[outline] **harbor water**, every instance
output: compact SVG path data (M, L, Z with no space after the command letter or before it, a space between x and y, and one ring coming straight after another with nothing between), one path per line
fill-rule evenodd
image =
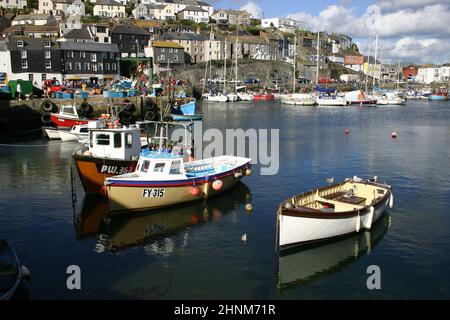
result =
M450 102L409 101L404 106L381 106L374 108L346 107L305 107L281 105L278 101L233 103L229 104L205 104L203 127L224 130L228 128L280 129L279 149L280 161L278 175L261 176L259 165L253 165L253 173L231 190L209 200L168 209L109 218L105 216L105 203L97 197L85 197L76 173L71 170L71 153L78 147L78 143L50 141L40 137L2 141L0 148L0 238L8 239L33 276L27 286L30 299L360 299L450 298ZM288 197L326 184L325 178L332 177L337 181L353 176L376 177L393 186L394 205L371 230L322 245L295 251L280 257L275 250L277 206ZM68 290L66 283L68 277L67 268L72 265L80 266L81 273L81 290ZM367 286L367 268L373 265L380 267L381 290L369 290ZM74 177L76 193L72 193L71 178ZM254 209L250 213L244 208L250 202ZM397 133L397 139L390 138L393 131ZM240 240L245 233L247 241Z

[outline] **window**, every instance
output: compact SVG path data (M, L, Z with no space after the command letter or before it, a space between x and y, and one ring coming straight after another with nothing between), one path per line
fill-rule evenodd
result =
M174 53L177 53L178 51L179 50L175 48L174 51Z
M27 69L28 67L27 61L25 60L23 60L21 64L23 69Z
M24 46L24 42L22 40L18 40L17 43L17 47L23 47Z
M91 60L92 62L96 62L97 61L97 57L96 53L91 53Z
M81 63L80 62L76 62L75 65L75 70L80 71L81 71Z
M51 47L51 42L49 41L44 41L44 47L48 48Z
M112 70L115 71L116 69L116 65L117 64L113 63L110 65L112 66Z
M153 173L154 172L162 172L164 171L165 163L156 163L154 167Z
M105 69L108 71L110 70L110 63L106 63Z
M45 51L45 57L46 59L50 59L51 57L51 51Z
M161 48L161 52L165 52L165 48Z
M102 56L103 59L107 59L107 54L108 53L104 52L103 51Z
M97 134L96 137L96 141L97 145L109 145L110 143L110 138L109 134Z
M80 58L85 58L85 53L86 52L82 51L80 53Z
M67 54L68 59L69 58L73 58L74 54L73 56L73 51L68 51Z
M97 64L93 63L91 67L91 71L96 72L97 72Z
M108 37L104 37L104 42L107 43L109 42L109 38Z
M90 69L90 64L88 63L84 63L84 70L85 70L89 71Z
M21 57L22 59L26 59L27 57L27 51L26 50L22 50L21 53Z
M72 70L72 63L71 62L67 62L66 65L67 70L70 71Z
M114 53L111 52L110 55L110 59L114 59Z
M126 148L130 148L132 147L133 137L131 133L127 133L126 136L126 140L125 144Z
M45 67L48 69L52 68L51 67L51 61L46 61L45 63Z
M98 63L98 69L99 71L103 71L103 64L102 63Z
M33 74L29 74L28 77L29 77L29 81L33 83L34 77L34 75Z
M141 168L141 172L147 172L150 164L150 161L146 160L142 163Z
M172 53L173 51L172 47L171 49L170 47L169 52Z
M173 161L170 169L170 174L181 174L181 165L180 161Z
M115 133L114 136L114 148L121 148L121 133Z
M160 61L165 60L165 55L163 54L161 54L159 58Z
M47 79L46 74L42 74L41 77L41 81L45 81Z

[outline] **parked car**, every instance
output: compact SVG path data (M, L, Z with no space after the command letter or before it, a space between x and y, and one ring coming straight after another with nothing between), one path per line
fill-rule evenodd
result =
M55 79L51 79L47 80L44 80L43 83L42 87L47 89L47 91L51 97L55 97L56 92L65 91L66 89L66 87L62 85L61 85L59 81Z

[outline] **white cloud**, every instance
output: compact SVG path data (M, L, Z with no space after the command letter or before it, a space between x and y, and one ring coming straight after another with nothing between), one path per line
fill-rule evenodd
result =
M260 19L263 17L263 11L261 7L256 3L252 1L250 1L248 2L242 6L241 6L240 10L245 10L251 14L253 18Z
M424 0L398 0L390 1L382 0L377 2L380 9L374 8L379 12L373 12L374 7L370 6L364 15L357 15L353 8L340 5L331 5L322 10L317 16L304 12L290 13L288 17L300 20L306 23L310 30L324 29L328 32L342 33L350 36L360 43L363 52L367 54L367 40L369 36L373 36L377 31L380 35L380 42L386 46L385 58L426 62L448 62L450 58L450 24L446 22L450 16L450 1ZM377 28L373 27L375 19Z

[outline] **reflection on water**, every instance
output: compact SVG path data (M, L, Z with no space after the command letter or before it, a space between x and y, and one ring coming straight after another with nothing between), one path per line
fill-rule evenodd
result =
M146 251L151 254L169 255L176 248L185 247L189 237L187 229L203 223L212 222L219 219L233 210L243 206L251 201L250 189L244 183L239 183L234 187L225 193L203 202L197 202L180 207L176 207L138 213L134 212L118 216L108 216L107 199L97 196L85 196L80 212L74 214L74 221L77 239L82 239L88 237L97 237L96 252L102 252L106 250L114 252L135 246L145 246ZM180 243L175 243L167 236L179 232L185 232Z
M389 228L390 220L389 214L386 212L376 223L370 231L366 230L362 232L337 240L324 244L320 244L289 251L279 257L278 282L279 289L285 289L295 285L311 281L342 269L368 253L378 244Z

